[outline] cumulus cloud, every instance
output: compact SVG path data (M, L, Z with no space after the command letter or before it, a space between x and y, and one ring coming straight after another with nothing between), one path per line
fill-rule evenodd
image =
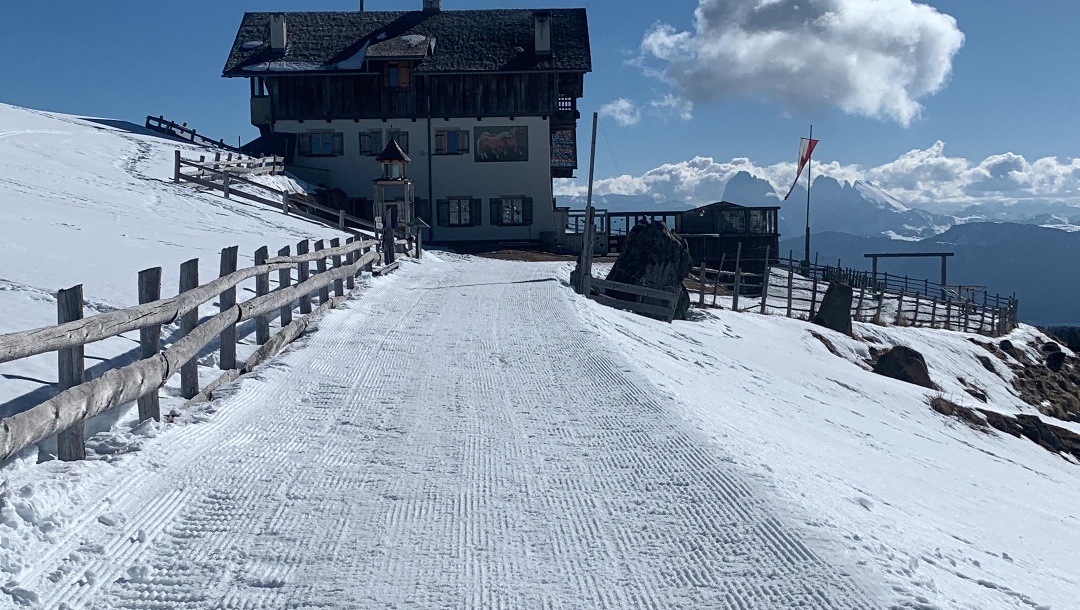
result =
M995 154L976 163L961 157L947 156L944 142L938 141L924 149L912 150L887 163L868 168L831 161L815 161L813 167L814 176L828 176L842 182L869 181L904 202L915 204L953 204L957 207L993 200L1014 203L1029 200L1050 199L1080 205L1080 159L1061 159L1050 157L1029 161L1021 155L1013 153ZM686 161L667 163L636 176L622 175L597 180L593 191L598 195L635 195L659 201L680 201L701 204L719 200L728 181L741 170L767 181L780 196L786 191L795 175L795 162L760 165L747 158L734 158L727 162L699 156ZM585 185L565 179L556 183L556 196L584 195Z
M891 120L907 127L923 110L920 100L941 90L948 83L953 58L965 40L954 18L913 0L699 0L692 31L680 31L666 23L657 23L643 36L638 64L649 74L656 74L687 92L689 99L697 102L743 96L768 98L791 107L833 105L848 113Z
M619 125L626 126L636 125L641 120L641 108L634 102L625 98L620 98L600 106L598 111L600 116L613 118Z

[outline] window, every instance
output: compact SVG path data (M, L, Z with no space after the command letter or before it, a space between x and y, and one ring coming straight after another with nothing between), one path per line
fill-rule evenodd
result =
M464 196L454 196L444 199L437 200L438 212L438 226L457 227L477 226L481 225L481 199Z
M393 63L387 64L384 76L384 86L392 89L401 90L410 88L411 69L408 63L401 62Z
M360 132L359 136L360 146L360 155L376 156L381 153L384 147L382 143L382 134L381 130L372 130L368 131Z
M456 155L467 154L470 150L470 136L468 130L436 130L435 135L435 154L444 155Z
M503 196L505 197L491 199L491 224L496 225L510 226L519 225L532 225L533 207L532 198L521 196Z
M298 155L309 157L318 157L339 156L343 154L343 132L318 131L299 134L298 141Z
M408 132L397 129L387 129L387 144L391 139L395 140L404 153L408 154L409 150L409 136Z

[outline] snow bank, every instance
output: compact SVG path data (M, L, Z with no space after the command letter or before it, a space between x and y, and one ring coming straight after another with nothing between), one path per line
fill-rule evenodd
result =
M670 325L581 300L578 311L589 321L598 340L623 353L651 378L658 390L677 396L687 419L742 458L743 464L767 480L821 539L892 585L900 608L1080 608L1080 584L1074 574L1080 560L1080 466L1029 441L995 432L981 432L930 410L929 399L941 395L958 404L1009 413L1034 412L1011 388L1012 373L995 357L996 374L977 359L990 353L971 341L988 339L959 332L855 324L857 340L793 319L712 309L695 321ZM875 375L864 362L871 346L882 347L905 344L923 353L940 393ZM1022 326L1009 337L1018 346L1044 337L1032 327ZM990 402L984 405L966 392L960 378L986 392ZM818 333L831 343L836 355L810 331Z
M137 272L147 267L163 266L163 296L177 294L179 265L190 258L200 258L200 277L205 281L217 276L221 248L240 245L240 266L252 264L254 251L265 244L273 251L304 238L330 238L344 235L330 228L289 216L261 204L232 200L185 185L172 184L173 151L179 147L189 159L212 152L189 144L147 134L135 124L125 131L120 123L29 110L0 104L0 266L4 270L0 280L0 334L56 324L55 291L83 283L87 316L137 304ZM0 365L0 416L20 411L55 393L56 355L45 355ZM137 333L86 346L87 366L92 376L101 373L109 360L127 362L136 357ZM305 186L284 177L264 177L270 187L303 190ZM91 429L106 427L113 422L107 419L92 424ZM210 315L216 308L211 304L202 308L202 315ZM165 328L166 338L177 329ZM213 356L206 356L205 364L212 364Z

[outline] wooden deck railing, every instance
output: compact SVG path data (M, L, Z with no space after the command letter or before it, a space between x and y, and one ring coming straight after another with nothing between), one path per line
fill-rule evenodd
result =
M364 271L386 271L375 267L380 255L374 249L376 242L353 237L343 246L334 238L328 247L317 241L314 252L307 253L307 239L299 243L297 256L290 256L288 246L271 259L265 246L256 252L254 267L237 270L237 247L223 249L219 278L199 286L197 258L181 265L180 295L160 300L161 267L139 273L139 305L82 319L82 285L58 293L59 325L0 335L0 363L57 351L61 392L46 401L0 421L0 460L57 434L59 454L64 461L84 458L83 421L132 401L138 401L140 420L161 418L158 396L160 388L179 372L182 397L191 400L207 399L220 384L233 380L274 355L306 329L312 317L343 302L354 287L354 278ZM84 380L83 346L139 329L142 360L113 369L92 380ZM226 372L216 381L200 391L196 358L202 350L220 337L220 368ZM236 324L255 319L258 350L242 364L236 362ZM182 338L160 350L161 326L179 321ZM237 286L252 278L256 278L256 296L243 302L236 302ZM218 297L220 313L199 323L198 307ZM274 313L280 314L281 330L271 338L269 322ZM279 289L270 292L269 273L279 271ZM291 283L291 269L298 269L298 284ZM303 317L292 318L297 302ZM317 263L318 273L310 274L310 263ZM318 308L310 307L314 297L318 299Z

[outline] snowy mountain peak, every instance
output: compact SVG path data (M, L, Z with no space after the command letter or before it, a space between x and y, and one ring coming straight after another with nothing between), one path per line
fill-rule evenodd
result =
M854 188L862 195L863 199L876 205L882 209L893 210L900 212L907 212L911 209L906 206L897 199L870 182L858 180L854 182Z

